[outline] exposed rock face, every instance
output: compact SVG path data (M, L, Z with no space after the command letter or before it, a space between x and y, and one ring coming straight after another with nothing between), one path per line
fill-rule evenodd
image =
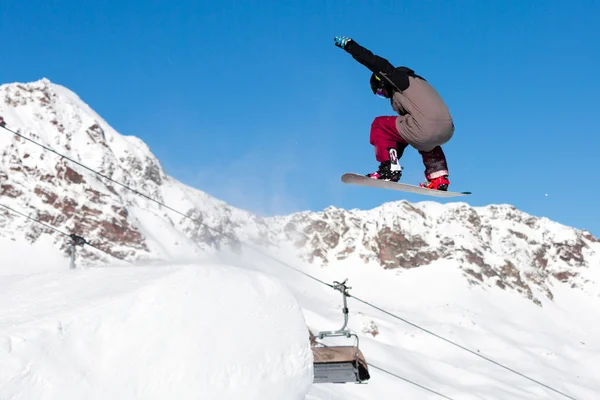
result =
M321 212L304 212L282 217L262 218L234 208L199 191L186 186L166 175L159 162L142 141L134 137L120 135L73 93L44 79L36 83L0 85L0 113L10 128L101 173L102 177L0 128L0 202L68 234L75 233L102 249L129 260L192 256L225 248L241 252L242 242L268 249L281 245L291 246L304 261L326 265L339 262L356 263L373 263L385 269L403 269L418 268L436 261L453 260L471 284L492 286L515 291L537 303L540 292L549 298L553 297L553 284L565 284L577 289L586 283L582 271L600 267L600 241L588 232L572 229L542 218L534 217L505 204L476 208L460 203L442 205L434 202L410 203L403 201L385 204L372 210L343 210L331 207ZM51 236L60 252L68 254L68 238L52 230L0 209L0 236L11 238L23 237L33 243L45 235ZM104 254L86 248L81 256L91 261L113 261ZM145 195L141 196L104 177L113 179ZM157 205L145 196L164 203L173 209ZM186 218L171 209L179 210Z
M305 261L325 264L347 260L378 263L384 268L417 268L437 260L455 260L473 285L492 284L504 289L510 288L539 303L532 289L541 290L548 298L552 298L552 278L575 287L585 283L578 272L600 266L600 242L588 232L572 229L542 218L536 218L507 205L495 205L475 209L463 203L441 205L433 202L411 203L401 201L387 204L372 210L345 210L329 208L319 213L302 213L274 219L274 224L278 226L284 239L294 243Z

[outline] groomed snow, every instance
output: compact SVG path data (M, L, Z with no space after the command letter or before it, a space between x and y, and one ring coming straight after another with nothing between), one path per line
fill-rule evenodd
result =
M188 265L184 266L123 267L54 271L23 275L3 275L0 281L0 398L13 400L30 399L59 400L82 399L173 399L300 400L306 397L313 380L312 357L306 324L301 310L294 296L279 281L259 272L220 265Z

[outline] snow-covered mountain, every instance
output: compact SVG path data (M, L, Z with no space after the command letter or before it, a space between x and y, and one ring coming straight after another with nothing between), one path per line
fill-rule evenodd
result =
M339 297L334 293L321 294L292 272L285 272L273 261L248 252L241 243L250 244L330 281L348 275L355 292L400 313L407 312L422 323L432 323L459 341L465 340L487 350L507 349L514 340L519 350L499 353L510 364L512 355L531 374L585 396L600 388L600 375L590 367L600 358L598 313L587 314L600 305L600 240L589 233L526 214L509 205L472 206L459 202L442 205L435 202L392 202L370 210L345 210L331 207L319 212L303 212L265 219L233 207L167 175L148 147L138 138L119 134L72 91L43 79L37 82L0 85L0 113L9 128L172 208L166 208L26 140L0 128L0 203L41 221L62 232L78 234L97 247L130 261L188 260L232 250L250 269L258 264L285 279L296 292L312 330L334 328L340 322ZM426 343L422 335L364 307L352 305L351 326L361 332L369 358L389 364L411 353L400 368L406 373L434 385L441 382L448 392L464 393L470 382L452 382L450 368L468 376L470 365L482 366L478 360L463 361L448 351ZM0 207L0 248L6 263L1 267L16 273L28 269L66 268L69 238ZM501 392L471 392L471 398L561 398L519 378L507 378L509 383L488 382ZM313 399L384 398L413 392L390 392L389 386L314 388ZM98 265L118 262L101 252L85 246L77 262ZM563 362L540 373L539 362ZM376 379L388 383L394 380L374 372ZM415 389L420 398L431 398ZM424 371L411 371L418 364ZM520 392L513 385L528 388Z
M552 298L552 279L580 288L586 285L585 271L594 265L600 265L600 241L589 233L526 214L507 204L476 208L460 202L443 205L433 202L410 203L403 201L385 204L373 210L344 210L331 207L321 212L303 212L284 217L262 218L232 207L200 191L189 187L166 175L159 162L140 138L119 134L75 94L64 87L43 79L29 84L9 84L0 86L0 116L4 117L8 127L107 176L186 214L186 218L6 131L0 132L0 198L9 205L67 233L75 233L115 255L129 259L166 259L204 254L207 250L240 245L233 238L261 245L280 246L285 243L307 262L326 265L334 261L373 263L385 268L417 268L438 259L455 260L473 285L485 282L516 290L535 300L530 287L536 286ZM56 243L66 255L68 238L45 230L32 222L6 214L0 235L12 239L23 236L33 243L43 235L52 235ZM94 259L107 256L90 249L84 256ZM210 228L228 234L223 236Z
M131 188L186 214L191 218L186 218L128 190L9 132L2 130L0 137L0 198L8 205L64 232L78 234L93 244L118 256L130 260L194 256L223 245L236 245L235 241L214 232L209 226L231 236L247 239L247 235L259 238L267 233L267 226L258 218L246 212L234 208L197 190L184 185L166 175L159 162L140 139L130 136L122 136L71 91L46 79L27 84L10 84L0 86L0 113L9 128ZM25 237L33 243L43 235L51 235L57 246L66 254L69 238L43 229L22 218L7 214L2 220L1 236L9 238ZM86 250L85 258L110 260L100 252ZM203 221L206 225L195 224L191 219Z

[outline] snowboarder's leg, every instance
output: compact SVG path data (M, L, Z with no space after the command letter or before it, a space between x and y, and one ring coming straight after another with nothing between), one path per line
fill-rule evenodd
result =
M397 181L401 178L401 167L398 160L402 155L407 144L399 134L396 125L397 116L381 116L375 118L371 125L370 138L370 143L374 146L376 158L380 163L378 171L374 173L367 174L370 178Z
M438 190L447 190L449 183L448 177L449 173L445 154L440 146L437 146L430 151L418 151L422 156L424 167L425 165L425 176L428 181L420 186Z
M375 148L376 157L377 161L382 162L386 161L390 159L388 149L398 147L397 143L406 143L399 134L396 124L397 116L381 116L375 118L371 125L370 138L370 142Z

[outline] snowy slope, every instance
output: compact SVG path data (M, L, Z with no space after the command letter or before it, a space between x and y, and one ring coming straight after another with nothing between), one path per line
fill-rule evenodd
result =
M320 212L304 212L272 218L260 218L186 186L166 175L146 145L136 137L122 136L71 91L44 79L35 83L0 85L0 114L11 127L200 221L194 222L11 135L0 129L0 201L68 233L76 232L103 249L145 264L159 260L195 260L212 255L209 264L220 263L267 272L280 278L294 292L311 331L339 329L342 322L340 294L241 244L249 244L329 283L348 277L351 293L573 396L578 399L597 399L600 392L600 375L595 367L600 360L600 241L589 233L521 212L508 204L474 208L459 202L451 204L394 202L369 210L344 210L332 207ZM456 399L557 399L565 397L447 343L393 317L350 299L350 326L360 334L362 348L369 362ZM0 209L0 253L11 262L1 264L3 274L68 268L66 238ZM369 385L315 385L310 389L309 400L395 398L432 399L441 397L374 369ZM87 246L82 254L89 265L103 266L115 260ZM224 232L224 237L208 227Z
M104 268L0 277L0 399L168 399L240 399L257 400L304 399L312 381L312 356L303 315L295 299L281 283L263 274L221 265Z
M423 267L405 270L386 270L341 262L334 263L326 268L303 265L300 260L287 259L290 264L329 283L348 278L350 293L406 320L463 346L578 399L595 400L600 392L600 372L597 367L600 357L600 298L557 282L552 301L538 292L541 307L525 297L493 285L471 285L452 261L441 260ZM350 319L349 326L360 335L362 350L370 363L439 392L453 399L562 399L567 398L444 341L409 324L359 302L349 298ZM342 325L341 294L268 259L230 256L227 261L250 269L256 265L287 282L302 306L308 324L314 334L321 330L337 329ZM435 399L442 398L403 380L372 369L372 378L368 385L313 385L308 400L326 400L390 398ZM323 342L351 344L352 340L330 339ZM600 278L597 267L595 279Z

